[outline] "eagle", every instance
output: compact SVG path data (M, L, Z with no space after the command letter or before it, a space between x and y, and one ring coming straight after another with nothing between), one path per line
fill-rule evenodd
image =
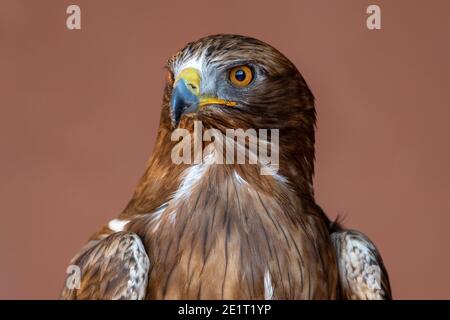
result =
M341 222L330 220L315 200L313 187L316 114L313 95L304 79L293 63L275 48L259 40L245 36L220 34L205 37L188 44L168 60L160 123L153 153L131 199L121 214L103 226L70 262L80 270L78 286L64 285L60 299L370 299L392 299L388 276L380 254L371 240L361 232L344 228ZM275 167L263 160L215 162L224 144L216 143L217 134L227 135L228 130L256 130L277 130L278 137L257 136L263 146L276 147L271 155L279 157ZM201 134L215 129L216 138L197 142L203 152L193 161L175 161L173 156L180 148L179 129L190 137L196 134L196 123L201 123ZM240 154L249 160L252 154L250 135L243 138L231 137L225 142L236 142L236 153L230 157L233 161ZM196 146L183 144L182 153L190 154Z

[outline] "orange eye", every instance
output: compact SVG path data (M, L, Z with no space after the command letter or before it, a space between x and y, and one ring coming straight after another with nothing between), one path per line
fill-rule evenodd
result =
M229 78L232 84L237 87L244 87L248 85L249 85L253 78L253 73L250 67L243 65L242 66L238 66L231 69L230 71Z

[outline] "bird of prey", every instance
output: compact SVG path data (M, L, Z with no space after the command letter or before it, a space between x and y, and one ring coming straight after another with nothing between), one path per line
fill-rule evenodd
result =
M64 286L61 299L391 299L391 292L387 273L376 247L363 233L343 228L339 222L331 221L315 201L313 187L315 130L316 114L313 95L299 71L281 52L261 41L240 35L214 35L189 43L169 60L158 133L153 153L133 195L123 212L100 229L70 263L80 268L80 281L76 288ZM218 151L217 147L205 148L214 142L201 141L204 152L199 161L174 163L172 154L179 141L172 138L176 129L183 129L193 136L196 122L201 122L203 131L213 129L224 134L229 129L279 129L278 152L278 168L271 174L261 174L262 162L218 163L211 161L211 154ZM249 146L248 138L242 146L245 153Z

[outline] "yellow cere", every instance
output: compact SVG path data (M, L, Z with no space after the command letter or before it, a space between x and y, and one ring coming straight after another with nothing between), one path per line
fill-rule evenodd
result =
M194 68L186 68L181 71L175 80L175 82L179 80L180 79L184 79L194 94L198 96L200 91L200 81L201 79L200 74L198 70Z

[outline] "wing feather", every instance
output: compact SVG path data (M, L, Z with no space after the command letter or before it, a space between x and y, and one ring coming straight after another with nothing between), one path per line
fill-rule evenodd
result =
M77 256L73 258L71 264L79 267L81 273L80 276L79 288L70 289L67 285L63 288L60 298L71 300L103 300L110 299L139 300L145 298L150 263L144 247L141 240L136 234L129 232L116 232L101 240L95 240L90 242Z
M388 300L392 299L388 275L380 255L376 247L365 235L360 232L352 230L333 232L331 236L336 252L339 271L341 295L343 299L360 300Z

